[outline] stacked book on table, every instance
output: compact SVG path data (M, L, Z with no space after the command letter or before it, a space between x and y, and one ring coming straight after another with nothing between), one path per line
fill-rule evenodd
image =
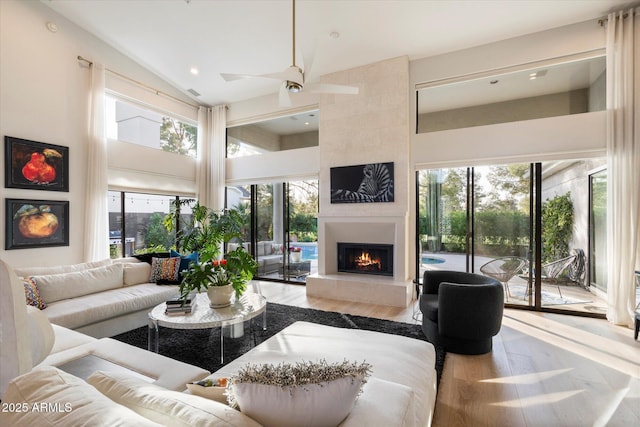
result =
M178 297L174 297L166 301L166 307L165 314L171 316L177 315L175 316L183 315L191 313L192 309L191 299L189 297L184 301Z

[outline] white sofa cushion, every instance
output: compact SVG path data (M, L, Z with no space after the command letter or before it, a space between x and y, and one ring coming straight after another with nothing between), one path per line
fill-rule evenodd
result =
M124 286L128 286L145 283L148 283L151 273L151 265L145 262L139 262L135 263L122 263L123 265Z
M363 387L363 392L359 397L347 418L341 423L339 427L384 426L407 427L423 427L415 424L416 420L414 401L414 392L408 387L392 382L371 377Z
M141 310L146 309L150 311L152 307L165 301L178 293L178 286L161 286L151 283L145 283L137 285L108 290L71 299L62 300L51 303L43 311L52 323L73 329Z
M112 264L112 260L108 259L102 259L104 260L89 262L66 265L43 267L33 267L15 268L14 271L18 277L25 277L39 275L59 274L63 273L81 271Z
M330 362L340 362L344 360L364 360L372 366L370 380L375 378L404 385L414 392L415 425L422 426L430 424L436 397L437 379L435 368L435 350L432 344L424 341L393 335L361 330L338 328L306 322L296 322L283 330L260 345L234 360L214 373L215 377L230 377L248 363L270 363L277 364L282 362L323 358ZM362 395L356 403L356 407L361 404Z
M111 289L119 288L123 286L123 264L117 263L89 269L65 273L45 275L34 275L37 284L43 299L47 304L57 301L68 299Z
M188 394L169 390L145 382L137 378L117 373L110 373L98 371L89 377L86 381L107 397L149 419L166 426L184 427L228 425L239 426L258 426L260 425L245 415L219 402Z
M11 382L3 398L3 406L7 411L0 411L0 425L7 426L52 426L56 425L68 427L75 426L157 426L161 425L146 419L128 408L117 404L90 385L79 379L56 368L44 366L18 377Z
M46 316L37 308L31 306L27 306L28 329L31 342L31 346L32 364L35 366L47 357L50 353L53 347L55 339L55 335L51 324Z

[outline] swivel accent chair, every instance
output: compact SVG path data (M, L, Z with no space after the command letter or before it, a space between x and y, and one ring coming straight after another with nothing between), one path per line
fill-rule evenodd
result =
M470 273L454 271L425 271L423 278L423 290L420 296L420 309L423 315L422 330L429 341L435 345L443 345L448 352L473 355L488 353L492 348L492 338L500 331L503 314L504 292L502 284L491 277Z

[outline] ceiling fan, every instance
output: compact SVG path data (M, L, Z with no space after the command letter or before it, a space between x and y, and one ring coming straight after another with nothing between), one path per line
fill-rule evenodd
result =
M304 70L296 64L295 0L292 0L293 5L292 10L293 19L292 44L292 52L293 64L281 72L271 73L258 75L242 74L232 74L220 73L221 77L226 81L230 81L247 78L266 78L283 80L279 91L279 104L282 106L291 106L291 101L290 94L302 92L303 89L315 93L352 94L358 94L360 90L356 87L336 84L307 83L305 77L309 77L310 65Z

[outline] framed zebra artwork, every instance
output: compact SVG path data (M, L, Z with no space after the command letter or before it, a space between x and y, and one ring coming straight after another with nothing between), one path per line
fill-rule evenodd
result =
M359 165L339 167L330 168L331 203L359 203L382 202L394 202L394 162L388 162L386 163L375 163Z

